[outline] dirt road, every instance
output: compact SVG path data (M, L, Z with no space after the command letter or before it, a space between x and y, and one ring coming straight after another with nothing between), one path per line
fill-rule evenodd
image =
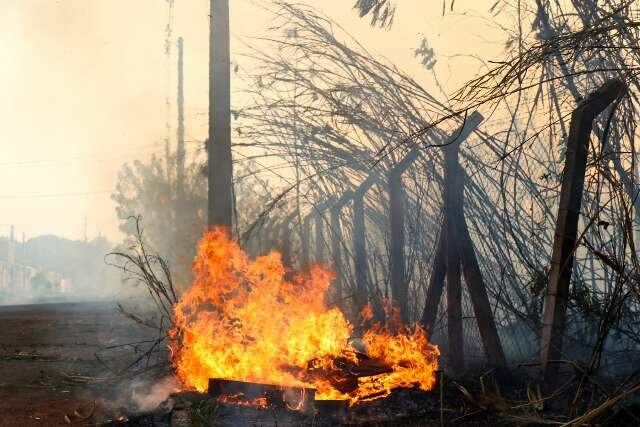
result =
M115 303L68 303L62 304L15 306L0 306L0 427L61 426L69 425L65 416L77 426L118 416L106 399L115 399L114 391L97 384L97 378L105 376L106 368L94 355L104 347L147 339L148 332L117 312Z

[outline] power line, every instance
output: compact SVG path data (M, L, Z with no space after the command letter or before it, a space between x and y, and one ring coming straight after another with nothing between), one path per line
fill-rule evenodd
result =
M66 158L33 160L27 160L12 162L0 162L0 167L5 166L11 167L12 166L36 166L59 163L64 163L73 161L86 160L99 161L120 159L125 158L129 158L131 153L150 152L160 151L158 147L151 148L136 150L130 150L127 152L118 152L99 154L80 155ZM197 148L191 148L186 151L194 152L197 151ZM185 141L188 142L200 142L198 141ZM137 160L133 158L129 160Z
M0 195L0 199L25 199L48 198L52 198L78 196L82 196L103 194L112 193L114 190L105 190L103 191L84 192L64 193L43 194L31 195Z
M23 166L65 162L77 160L106 160L110 158L116 158L121 157L126 154L128 155L132 153L143 152L151 152L158 149L157 145L153 143L153 148L149 145L144 146L145 148L116 152L106 153L87 153L69 157L53 159L27 160L12 162L0 162L0 166Z

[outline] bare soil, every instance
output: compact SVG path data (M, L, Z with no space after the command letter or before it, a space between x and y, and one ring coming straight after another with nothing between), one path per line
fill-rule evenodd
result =
M16 306L0 306L0 427L61 426L91 424L119 417L114 391L95 386L95 378L105 375L105 366L99 362L94 353L107 346L145 339L145 331L116 311L116 303L66 303Z

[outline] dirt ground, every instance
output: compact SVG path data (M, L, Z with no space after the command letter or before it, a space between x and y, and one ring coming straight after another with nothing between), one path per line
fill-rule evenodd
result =
M118 417L117 404L112 402L113 396L105 395L105 388L96 386L95 378L105 375L105 368L94 354L103 347L148 339L148 332L116 312L116 303L66 303L17 306L0 306L0 427L60 426L71 425L85 425Z

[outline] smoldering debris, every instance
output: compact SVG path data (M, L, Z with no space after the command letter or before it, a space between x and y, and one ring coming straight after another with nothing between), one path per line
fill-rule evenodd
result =
M156 382L151 383L146 381L137 381L131 384L130 392L133 409L137 412L148 412L157 409L161 404L165 404L165 409L171 410L172 404L169 398L172 393L176 393L180 391L180 386L177 380L172 375Z

